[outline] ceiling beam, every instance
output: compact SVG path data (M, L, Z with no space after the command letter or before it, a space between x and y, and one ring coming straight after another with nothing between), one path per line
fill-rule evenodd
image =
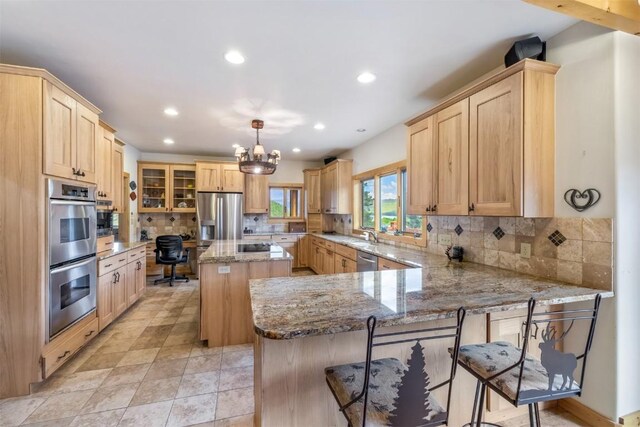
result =
M571 16L575 18L613 29L618 30L636 35L640 35L640 0L522 0L529 3Z

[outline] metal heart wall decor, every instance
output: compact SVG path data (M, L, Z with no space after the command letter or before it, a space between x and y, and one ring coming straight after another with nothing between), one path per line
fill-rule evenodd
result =
M565 192L564 197L565 201L574 209L579 212L584 211L597 204L601 196L600 192L596 189L593 188L589 188L583 191L580 191L576 189L570 189Z

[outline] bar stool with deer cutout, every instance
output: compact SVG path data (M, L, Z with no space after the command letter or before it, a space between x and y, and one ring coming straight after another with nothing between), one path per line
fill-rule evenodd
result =
M478 379L471 421L467 426L496 426L496 424L482 422L482 415L487 387L515 406L528 405L530 427L541 427L538 402L551 401L581 395L588 353L591 349L601 299L601 295L597 295L593 308L552 311L534 313L535 301L532 297L529 301L521 349L510 343L501 341L483 344L463 345L459 350L457 358L459 365ZM583 329L585 337L584 350L580 355L556 349L556 344L562 341L568 334L580 330L573 327L578 322L589 323L587 330ZM539 333L543 341L539 345L541 356L539 360L526 352L531 337L536 338ZM580 360L582 362L577 378L576 371ZM572 343L578 342L573 338Z
M456 323L452 325L396 332L388 332L376 333L376 317L370 316L367 321L368 338L366 352L366 361L325 368L326 380L343 414L351 427L387 425L409 427L447 425L449 417L449 406L451 398L451 388L456 372L456 358L460 343L462 328L466 311L462 307L457 310ZM440 372L447 378L435 378L436 373L431 370L435 381L441 381L431 387L432 378L425 368L426 364L422 342L429 340L448 340L447 344L453 342L450 368ZM395 344L411 345L409 358L407 365L395 358L384 358L372 360L372 351L374 347L386 346ZM448 387L438 392L447 399L444 408L436 399L433 392L445 386ZM443 350L446 355L448 345L444 345Z

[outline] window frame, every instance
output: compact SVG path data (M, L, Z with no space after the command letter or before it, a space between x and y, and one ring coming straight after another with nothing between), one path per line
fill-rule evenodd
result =
M420 236L416 237L415 233L410 231L405 231L405 217L410 214L405 212L406 205L403 201L404 196L403 191L404 191L403 172L406 171L406 161L401 161L353 176L354 196L354 213L353 228L352 232L355 234L363 234L365 230L369 231L373 230L377 232L382 239L398 241L411 244L425 246L427 241L426 215L418 215L422 217L422 229ZM396 173L397 179L397 186L396 209L398 221L398 227L400 231L392 232L380 232L381 219L380 178L391 175ZM362 217L363 213L362 204L362 182L374 179L374 228L362 227Z
M268 190L269 207L268 216L268 221L273 223L286 222L299 222L305 220L304 209L305 211L304 196L304 187L302 183L269 183ZM271 205L271 189L274 188L283 189L284 205L285 203L284 209L287 209L287 190L297 190L299 195L298 206L298 216L292 217L276 217L272 216Z

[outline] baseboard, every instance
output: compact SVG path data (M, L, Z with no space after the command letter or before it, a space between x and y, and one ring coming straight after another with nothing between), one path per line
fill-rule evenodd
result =
M621 425L603 415L584 405L574 398L566 398L568 399L563 399L558 402L558 407L566 411L593 427L616 427Z
M619 422L621 425L628 426L640 426L640 411L635 412L619 418Z

